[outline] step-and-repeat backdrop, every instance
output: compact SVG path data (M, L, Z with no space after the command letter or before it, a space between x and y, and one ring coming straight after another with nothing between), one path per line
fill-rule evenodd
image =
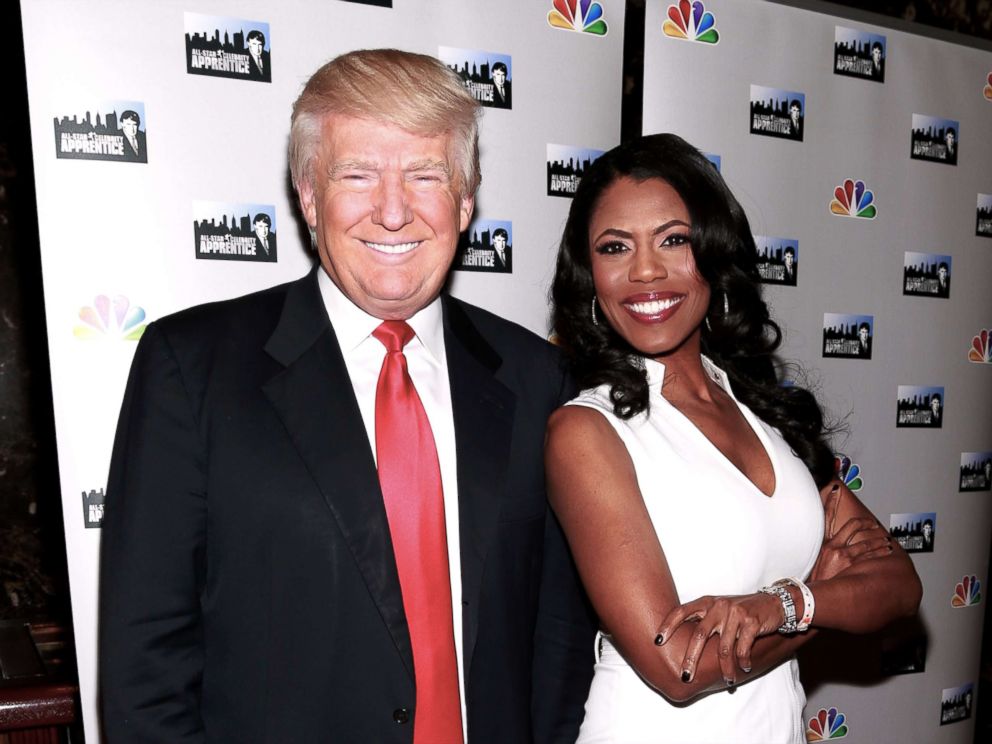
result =
M460 74L485 109L481 143L483 178L474 221L460 245L451 292L547 335L547 294L560 232L583 161L614 145L619 137L624 3L615 1L484 0L245 0L133 3L116 0L32 0L22 5L56 429L80 683L87 738L97 742L95 627L100 526L111 445L131 355L147 322L193 304L235 296L295 278L307 272L312 260L289 183L286 149L291 106L310 74L330 58L355 48L394 47L435 55ZM501 262L496 243L505 244Z
M990 52L790 6L756 0L648 1L646 15L643 132L676 132L710 155L749 214L768 300L785 331L784 356L799 361L835 421L846 423L848 434L836 438L837 465L849 485L909 551L925 586L920 621L880 640L837 639L812 652L803 673L809 699L805 715L808 741L845 738L859 742L971 742L992 527L992 354L992 56Z

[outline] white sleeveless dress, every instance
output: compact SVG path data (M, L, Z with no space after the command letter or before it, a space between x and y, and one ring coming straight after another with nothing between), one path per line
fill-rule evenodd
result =
M764 495L688 419L661 396L664 365L646 359L650 388L650 413L624 421L614 415L607 386L585 391L568 404L598 409L614 427L632 457L641 493L665 554L681 603L706 595L749 594L783 577L807 577L821 546L824 523L822 503L812 477L779 433L734 399L769 456L775 472L775 489L771 498ZM805 744L802 712L806 701L794 658L740 686L732 693L720 690L679 706L645 684L604 635L598 640L597 663L577 744ZM725 373L704 357L706 371L733 398Z

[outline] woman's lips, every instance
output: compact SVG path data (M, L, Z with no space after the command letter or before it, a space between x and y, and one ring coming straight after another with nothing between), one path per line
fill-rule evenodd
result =
M634 295L624 299L621 304L630 316L641 322L662 322L671 317L679 308L686 295L680 293L667 292L663 293L649 293Z

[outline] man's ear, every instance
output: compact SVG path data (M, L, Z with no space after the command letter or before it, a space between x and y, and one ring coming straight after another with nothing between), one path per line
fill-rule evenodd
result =
M460 232L464 231L469 227L474 209L474 196L461 197L460 210Z
M315 189L311 178L304 177L301 181L296 184L300 208L307 223L311 229L315 229L317 224L317 209Z

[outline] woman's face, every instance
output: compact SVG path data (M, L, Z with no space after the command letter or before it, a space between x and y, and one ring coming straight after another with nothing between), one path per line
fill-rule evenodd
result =
M682 350L698 354L700 327L709 305L710 287L697 271L690 242L690 219L686 205L672 186L660 179L639 181L623 176L606 188L595 205L590 219L588 236L592 274L599 305L611 326L631 345L645 355L655 357Z

